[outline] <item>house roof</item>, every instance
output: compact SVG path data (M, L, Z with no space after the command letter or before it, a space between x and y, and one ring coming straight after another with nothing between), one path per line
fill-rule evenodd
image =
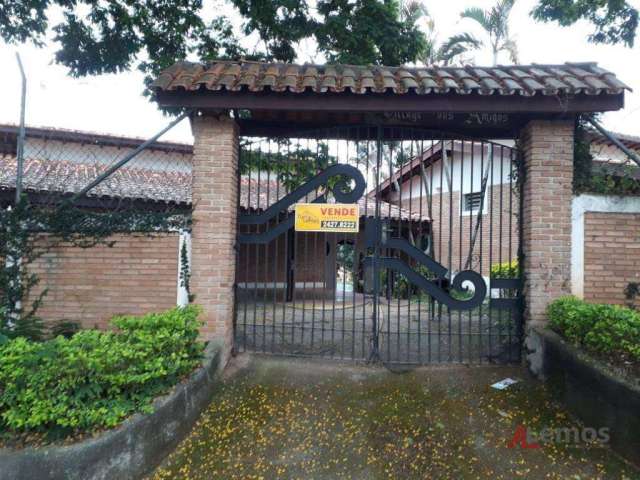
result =
M256 212L264 210L285 196L287 192L276 180L260 180L243 176L241 179L241 185L240 202L243 208L247 208ZM384 201L380 201L380 216L383 218L391 218L397 220L426 221L430 220L426 214L420 215L420 212L411 212ZM374 195L368 194L361 197L358 201L360 216L373 217L376 215L376 201ZM306 200L310 202L316 197L310 194Z
M97 198L101 197L127 199L179 204L191 204L191 173L167 170L155 170L141 168L123 167L106 180L94 188L87 196ZM50 161L34 158L25 158L23 174L23 188L28 191L43 193L70 194L78 192L105 171L109 165L96 163L92 164L58 160ZM17 161L14 155L2 155L0 159L0 189L13 189L16 184Z
M134 148L145 142L147 138L131 136L123 136L107 133L102 133L83 130L66 129L62 128L41 126L26 126L25 132L28 137L96 145L124 147L125 148ZM193 153L193 145L188 143L161 141L157 141L148 147L151 150L191 154ZM7 123L5 124L0 124L0 135L6 135L11 137L14 144L19 131L19 125Z
M402 184L410 178L420 173L420 164L427 166L442 159L442 145L446 143L446 151L456 153L461 155L470 153L473 146L473 155L479 157L482 155L487 159L488 151L488 145L492 144L498 149L502 149L500 157L508 158L514 150L514 148L507 146L490 142L478 141L442 140L434 143L420 154L404 164L399 168L388 178L381 183L378 190L381 195L385 195L390 188L393 182L397 181Z
M600 67L595 63L568 63L561 65L521 65L486 67L408 67L293 64L244 61L223 61L217 60L206 63L180 62L164 70L150 87L157 92L191 91L206 90L214 92L287 92L299 94L311 92L318 94L335 93L347 93L360 94L381 93L429 95L434 94L452 94L466 95L474 93L481 95L522 96L572 94L598 95L605 94L616 95L630 89L612 73Z
M627 147L634 150L640 150L640 136L626 134L615 132L609 132ZM611 140L601 133L594 129L588 131L588 135L592 143L600 145L606 145L611 146L615 145Z
M123 167L88 193L88 197L93 198L122 199L180 205L190 205L192 201L191 192L192 176L190 172L166 170L153 170L146 168ZM45 161L41 159L26 158L24 163L23 178L23 186L26 191L41 193L66 194L74 194L87 185L106 169L108 165L82 163L67 161ZM241 183L240 203L242 208L250 210L261 210L275 202L286 194L286 190L275 181L251 179L242 176ZM0 190L14 190L16 182L17 161L15 155L0 155ZM427 218L383 202L381 209L385 217L389 218L417 221L427 221ZM375 202L373 198L362 197L359 202L362 215L373 216L375 211Z

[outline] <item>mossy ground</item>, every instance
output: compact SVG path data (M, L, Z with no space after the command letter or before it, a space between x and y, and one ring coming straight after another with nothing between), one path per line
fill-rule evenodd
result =
M444 479L638 479L640 473L622 461L607 448L600 445L572 445L544 444L538 449L507 448L519 424L536 431L544 427L571 427L577 424L553 401L544 385L529 378L523 369L508 367L455 367L418 369L404 374L391 373L381 368L256 357L252 359L249 366L226 381L190 435L153 475L152 479L278 479L282 478L319 479L410 479L415 478ZM520 378L521 382L504 391L492 389L489 384L508 376Z

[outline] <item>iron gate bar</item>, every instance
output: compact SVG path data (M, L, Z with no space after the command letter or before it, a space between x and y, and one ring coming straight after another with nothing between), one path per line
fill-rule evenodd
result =
M361 197L364 192L366 185L361 173L355 168L349 165L336 164L327 168L301 186L272 205L261 213L240 215L238 221L239 225L265 225L271 220L303 198L307 198L309 193L326 184L331 177L342 175L350 178L355 181L355 185L351 191L347 191L348 185L341 179L332 193L340 203L355 203ZM258 235L239 235L237 240L241 243L251 243L266 244L293 227L294 217L290 216L283 222L279 222L278 226ZM324 194L314 199L311 203L326 203L326 198ZM268 177L266 197L269 198L269 179ZM260 187L260 182L258 182L258 190Z
M235 336L239 349L270 353L372 359L382 358L390 363L482 362L498 358L501 348L511 361L520 357L512 345L521 338L520 288L497 288L501 285L517 285L491 278L488 289L481 275L493 264L493 254L513 260L513 175L505 176L504 161L510 161L508 171L514 171L513 149L505 160L503 146L462 136L438 134L423 129L370 126L349 126L295 136L285 144L271 139L254 139L241 151L241 160L256 156L261 160L245 172L246 192L239 191L249 210L260 212L239 216L238 263L245 262L243 289L235 288L241 305L236 309ZM326 202L326 189L318 193L318 185L283 183L289 173L297 170L308 182L343 165L360 175L363 193L367 182L374 184L361 201L365 226L361 235L371 237L371 220L377 220L376 236L383 240L382 221L389 231L383 241L362 245L361 236L329 234L305 234L293 231L291 205L315 191L311 201ZM465 192L476 192L479 183L482 196L479 208L473 200L465 212ZM474 293L452 299L470 281L475 284ZM496 183L494 150L500 148L500 181ZM417 271L426 267L434 271L435 283ZM486 291L515 298L489 298L485 309ZM479 272L459 272L471 262ZM494 212L500 228L493 229ZM335 188L334 197L338 197L345 192ZM483 233L486 226L490 231L487 239ZM362 290L363 279L371 283ZM424 142L430 143L429 157ZM431 292L423 298L424 287ZM388 169L388 181L382 178ZM427 209L429 221L423 219Z

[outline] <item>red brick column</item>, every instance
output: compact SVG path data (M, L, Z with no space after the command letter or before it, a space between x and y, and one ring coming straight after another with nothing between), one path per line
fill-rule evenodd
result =
M234 304L235 256L234 246L236 241L238 156L239 150L237 125L234 120L223 114L218 117L208 116L195 117L191 120L194 139L192 194L193 207L191 287L196 303L204 308L202 335L204 339L224 342L225 358L230 352L232 341L232 320Z
M528 123L521 133L521 145L524 163L523 208L522 220L523 232L522 244L525 257L524 270L525 320L528 326L541 325L547 322L546 307L554 299L571 293L571 227L573 164L573 147L574 121L541 121L535 120Z

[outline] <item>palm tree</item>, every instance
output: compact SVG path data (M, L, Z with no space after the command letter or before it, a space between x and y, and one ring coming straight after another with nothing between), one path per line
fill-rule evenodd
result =
M427 8L423 2L419 0L410 0L401 3L401 19L411 25L416 25L420 20L425 20L427 33L426 36L426 46L421 56L420 61L426 65L448 65L459 59L464 54L480 47L483 44L468 33L464 33L452 36L443 43L439 43L436 32L435 22L429 13Z
M476 39L469 33L463 33L451 36L444 42L439 44L435 32L435 28L430 27L431 34L428 36L429 48L423 57L422 61L427 65L441 65L446 66L459 61L464 63L463 55L479 48L483 43Z
M488 35L489 45L493 54L493 64L497 66L498 56L500 52L505 51L509 54L510 60L514 63L518 63L518 55L516 42L510 35L508 26L510 14L516 0L499 0L497 4L487 11L477 7L466 8L461 14L461 18L467 18L472 20L479 24ZM482 45L485 43L479 40L478 44Z
M417 23L421 18L426 17L430 17L426 6L421 1L417 0L410 0L407 2L401 2L401 20L408 24L413 25Z

